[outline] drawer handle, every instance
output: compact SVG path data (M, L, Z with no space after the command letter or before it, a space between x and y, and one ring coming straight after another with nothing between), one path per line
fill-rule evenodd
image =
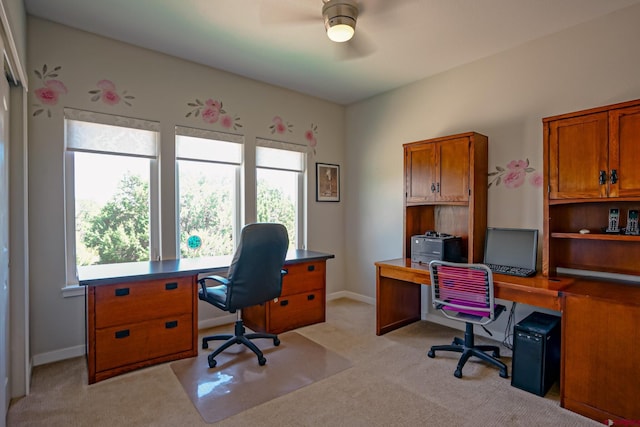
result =
M311 301L315 299L315 295L313 294L311 294L307 296L307 300Z
M115 296L124 296L129 295L129 288L120 288L115 290Z
M170 283L166 283L165 286L165 290L173 290L178 288L178 283L176 282L172 282Z
M170 321L165 323L165 328L168 329L176 328L178 326L178 322L177 320L175 321Z
M281 306L287 306L289 302L288 300L281 300L280 303Z
M315 270L315 265L309 265L308 267L307 265L307 270L310 272Z
M130 336L130 332L127 328L126 330L116 331L115 333L115 337L116 339L120 339L125 338Z

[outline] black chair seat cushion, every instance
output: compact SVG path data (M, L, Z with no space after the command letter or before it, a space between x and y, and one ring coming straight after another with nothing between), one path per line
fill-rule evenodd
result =
M227 293L228 287L225 285L221 285L217 286L206 287L206 294L201 288L198 295L199 299L207 302L223 310L229 311L226 306L227 297Z

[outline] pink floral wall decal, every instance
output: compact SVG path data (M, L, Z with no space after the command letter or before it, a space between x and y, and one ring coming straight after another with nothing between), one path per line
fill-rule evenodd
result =
M136 98L132 95L128 94L126 90L122 92L122 96L117 92L115 84L110 80L104 79L99 81L98 81L96 85L99 89L90 90L88 94L91 94L91 101L96 102L100 100L104 103L111 106L119 104L120 101L129 106L133 106L129 101Z
M283 121L283 119L279 116L274 116L272 123L269 127L272 134L276 133L283 134L288 131L289 132L293 132L293 125L288 122Z
M42 86L33 91L39 102L34 104L35 109L32 116L37 116L46 111L48 117L51 118L52 115L49 106L57 105L60 95L67 93L67 89L62 81L55 79L62 67L61 66L57 66L50 70L48 68L46 64L44 64L41 70L34 70L35 74L41 82Z
M489 180L488 187L491 189L492 185L499 186L502 182L506 188L513 189L522 186L527 180L527 174L532 174L528 179L529 184L535 187L541 187L543 183L542 173L536 172L534 168L530 167L529 160L513 160L508 163L506 167L496 166L495 171L488 173Z
M187 105L193 108L184 117L201 117L205 123L213 124L219 122L223 128L235 130L242 127L239 116L233 117L227 113L223 107L222 102L210 98L203 102L197 98L192 102L188 102Z
M317 126L312 123L310 127L310 129L305 132L305 140L307 141L307 145L312 151L314 156L315 154L316 156L317 134Z

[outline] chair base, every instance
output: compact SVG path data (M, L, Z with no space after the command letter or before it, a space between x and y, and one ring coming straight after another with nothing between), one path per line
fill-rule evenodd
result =
M508 369L506 365L498 359L500 356L500 350L498 346L486 345L474 345L473 323L466 322L465 339L463 340L457 337L453 341L451 345L442 345L432 346L427 355L431 358L435 358L435 351L450 351L462 353L453 376L458 378L462 378L462 369L467 361L472 356L477 357L499 368L500 370L500 377L504 378L508 378ZM486 353L492 351L492 356Z
M260 349L252 342L249 340L265 338L265 339L273 339L274 346L279 346L280 341L276 334L260 333L254 333L246 334L242 320L237 320L235 323L235 328L234 335L228 334L212 335L214 336L203 337L202 342L202 348L207 350L209 341L218 340L225 340L225 342L208 356L208 364L210 368L214 368L217 364L215 357L233 344L243 344L253 351L257 356L259 365L262 366L266 364L266 359Z

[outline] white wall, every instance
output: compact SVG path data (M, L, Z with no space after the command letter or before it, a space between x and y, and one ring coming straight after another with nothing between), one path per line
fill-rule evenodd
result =
M29 102L29 214L31 301L31 350L36 364L84 353L84 301L82 297L62 298L61 289L65 286L64 199L63 156L64 143L63 108L69 107L159 121L161 126L161 166L163 258L175 257L175 211L171 200L175 200L174 151L174 126L178 125L225 131L219 124L207 124L198 117L184 117L191 108L186 105L196 98L220 100L229 114L239 117L242 127L232 132L244 134L248 202L246 220L251 221L255 211L253 173L255 137L263 137L305 144L304 133L313 124L318 127L316 154L308 155L308 249L336 254L336 258L327 262L327 289L329 293L343 289L345 269L344 244L344 203L315 203L315 161L344 165L344 107L321 100L143 49L35 18L28 19L28 58L31 87ZM43 113L33 116L40 103L34 92L44 84L33 71L41 70L46 63L49 70L61 66L56 79L64 83L68 93L60 93L57 104L48 106ZM112 106L92 101L90 92L102 78L112 80L119 91L127 90L134 98L129 106L121 104ZM293 125L293 132L282 135L272 135L269 128L276 114ZM200 318L213 316L212 308L200 305ZM342 186L342 199L346 198L346 186Z
M542 173L542 117L640 98L640 49L636 46L640 36L640 6L636 5L602 18L526 44L512 50L469 64L347 107L346 179L350 188L347 203L347 290L372 297L376 295L374 261L402 257L403 143L474 130L489 137L489 171L512 160L529 159L531 167ZM526 183L510 190L503 183L488 189L488 226L542 228L543 189Z

